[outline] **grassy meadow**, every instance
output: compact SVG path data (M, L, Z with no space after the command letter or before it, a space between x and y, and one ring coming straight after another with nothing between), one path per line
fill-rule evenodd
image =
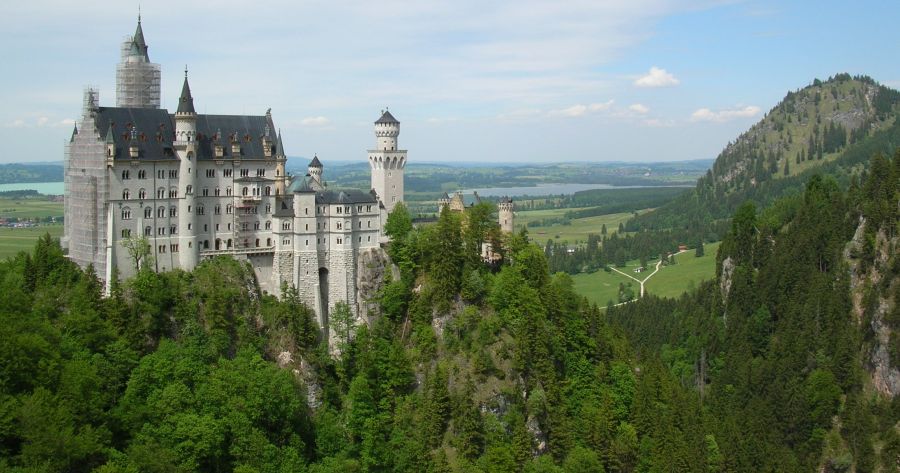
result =
M528 227L529 235L534 242L542 246L550 239L560 242L566 241L572 244L578 241L586 241L589 234L601 234L602 224L606 225L608 234L615 232L620 224L625 222L634 215L630 211L576 219L571 220L569 225L555 224L547 226ZM566 212L580 209L574 208L558 209L527 211L517 211L515 223L517 228L532 222L552 218L562 218ZM643 210L638 213L647 211Z
M0 259L5 259L15 255L20 251L26 251L31 252L37 239L48 232L53 238L60 238L63 233L63 224L47 224L35 227L25 228L16 228L0 227Z
M9 218L13 217L21 219L56 217L62 217L64 212L63 209L63 203L51 201L44 198L20 199L0 198L0 217L5 218Z

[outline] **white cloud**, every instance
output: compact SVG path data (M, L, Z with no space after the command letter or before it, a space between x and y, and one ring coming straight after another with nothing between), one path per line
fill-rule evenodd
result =
M640 77L634 81L634 85L638 87L649 88L669 87L678 85L680 82L675 76L664 69L653 66L646 75Z
M565 117L580 117L588 114L610 110L614 103L614 100L610 100L606 102L586 104L576 104L564 109L552 110L547 114L550 116Z
M657 128L662 127L671 127L675 126L675 122L672 120L666 120L658 118L651 118L643 121L642 124L645 126Z
M609 110L614 104L614 100L609 100L609 101L601 103L595 103L588 106L588 109L593 112Z
M304 118L299 122L303 126L316 127L325 126L330 124L330 120L323 116L318 116L314 117L310 117Z
M691 117L691 121L698 122L717 122L719 123L741 118L751 118L757 116L761 111L760 107L756 106L746 106L742 108L729 109L714 111L708 108L701 108L692 113Z
M633 112L639 114L643 115L649 113L650 109L646 106L642 104L638 103L629 106L628 109Z

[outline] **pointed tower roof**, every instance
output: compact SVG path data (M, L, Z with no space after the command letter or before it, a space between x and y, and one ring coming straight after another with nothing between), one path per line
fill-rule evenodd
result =
M105 139L107 144L114 144L115 142L113 132L113 128L111 120L108 126L106 137Z
M309 165L308 167L315 168L323 168L323 166L316 155L312 160Z
M394 123L399 124L399 121L387 110L385 110L380 118L374 122L375 124L386 123Z
M192 98L188 81L187 72L187 67L185 70L185 77L181 94L176 112L177 113L185 113L196 114Z
M149 63L148 47L145 41L144 35L142 30L140 14L138 16L138 21L135 33L133 37L133 43L138 49L140 53L142 53Z
M286 155L282 139L282 134L280 129L279 129L277 137L277 154L284 155Z
M72 135L71 134L70 142L74 142L75 137L78 133L77 125L78 124L74 125Z
M447 192L444 192L441 198L441 200L450 200L450 197Z

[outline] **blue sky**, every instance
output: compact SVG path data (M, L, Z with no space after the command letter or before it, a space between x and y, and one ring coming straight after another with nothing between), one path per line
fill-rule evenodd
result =
M174 109L186 63L198 113L263 114L270 106L290 156L318 155L325 160L362 160L374 141L371 125L385 106L402 122L400 143L413 161L544 162L575 161L668 161L715 157L726 144L759 119L788 92L840 72L864 74L893 87L900 87L899 30L900 1L715 1L634 0L496 1L273 1L265 2L157 0L140 6L151 60L162 65L162 106ZM115 71L121 39L135 31L138 2L78 2L37 0L6 5L0 21L0 61L7 72L0 77L4 107L0 108L0 137L6 145L0 162L61 161L65 142L79 113L84 86L99 86L102 105L115 106Z

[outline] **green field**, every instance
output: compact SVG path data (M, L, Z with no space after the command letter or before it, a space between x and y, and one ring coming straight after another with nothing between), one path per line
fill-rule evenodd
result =
M714 277L715 273L716 254L719 246L719 242L704 245L704 257L695 257L695 251L692 249L676 256L676 264L672 266L663 266L650 280L645 283L645 292L663 297L676 297L680 295L691 287L696 287L700 282Z
M662 266L658 272L645 283L645 292L663 297L677 297L703 281L714 277L716 256L719 242L704 245L705 255L699 258L695 257L693 249L676 256L676 266ZM609 302L618 302L618 284L631 282L636 296L639 292L639 283L616 272L606 272L601 270L590 274L585 273L572 276L576 291L598 305L604 306ZM616 268L639 279L644 279L651 273L657 261L648 262L649 272L637 274L633 272L640 262L636 260L628 262L625 268Z
M629 212L624 212L571 220L569 225L556 224L548 226L528 227L528 234L534 242L543 246L549 238L559 242L566 241L572 245L577 241L586 241L589 233L600 234L602 225L606 224L608 235L617 230L619 224L625 222L634 215ZM518 228L533 221L551 218L561 218L568 211L578 210L576 207L566 209L559 209L528 211L516 211L516 227ZM647 211L643 210L638 213Z
M10 228L4 227L0 228L0 260L4 260L8 257L13 256L23 250L28 252L32 251L38 238L49 232L53 238L60 238L63 233L63 224L48 224L30 228Z
M21 218L32 218L63 217L63 202L56 202L45 199L16 199L0 198L0 218L8 218L12 217Z

